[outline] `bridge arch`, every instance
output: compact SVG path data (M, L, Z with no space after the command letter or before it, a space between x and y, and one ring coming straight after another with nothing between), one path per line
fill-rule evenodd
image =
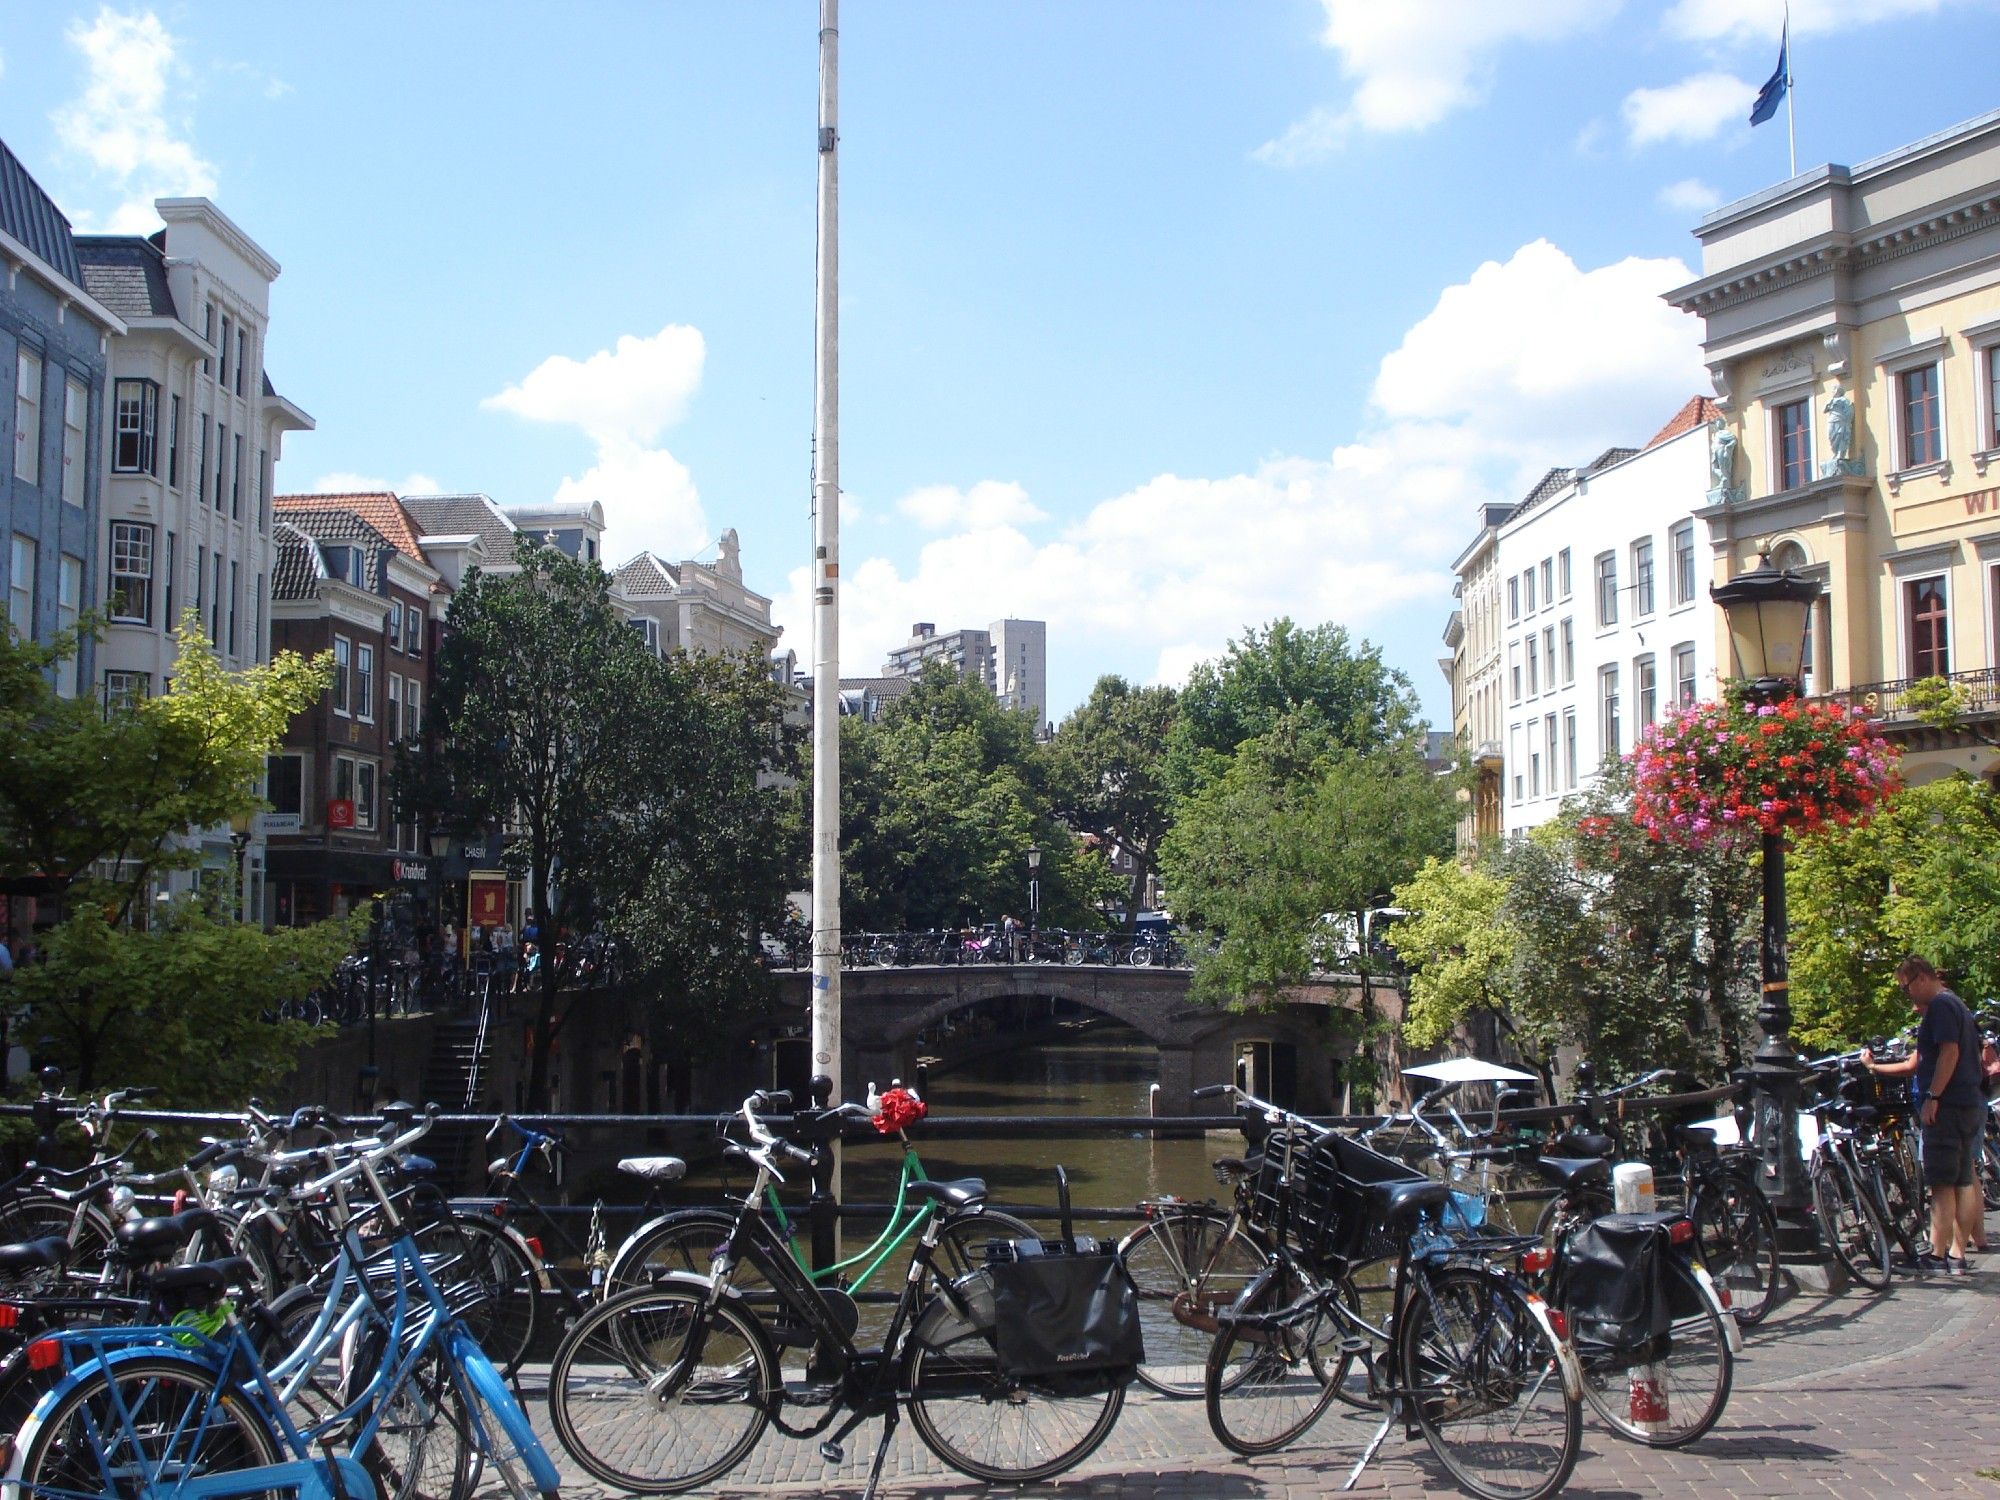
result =
M1036 970L1025 976L1007 969L960 986L913 1011L905 1011L888 1020L880 1035L887 1046L902 1047L950 1016L999 999L1051 999L1068 1001L1127 1025L1157 1047L1181 1042L1181 1028L1173 1024L1157 1000L1090 982L1096 976L1084 975L1069 977L1067 970Z

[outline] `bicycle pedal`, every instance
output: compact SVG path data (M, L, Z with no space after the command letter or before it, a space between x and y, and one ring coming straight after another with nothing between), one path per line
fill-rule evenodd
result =
M822 1458L829 1463L837 1464L843 1462L845 1457L844 1447L841 1443L832 1441L824 1441L818 1445L818 1450Z

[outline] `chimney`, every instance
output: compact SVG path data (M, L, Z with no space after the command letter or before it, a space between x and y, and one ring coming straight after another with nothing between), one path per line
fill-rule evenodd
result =
M935 634L935 622L916 622L912 628L912 639L919 639L929 638Z

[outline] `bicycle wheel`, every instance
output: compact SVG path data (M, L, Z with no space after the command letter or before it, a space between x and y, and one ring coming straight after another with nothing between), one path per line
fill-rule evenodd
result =
M2000 1148L1990 1133L1983 1139L1980 1161L1978 1167L1978 1179L1986 1209L1990 1211L2000 1211Z
M733 1228L735 1216L715 1210L691 1209L668 1214L639 1229L618 1248L606 1276L606 1297L655 1282L668 1272L708 1277L712 1271L712 1257ZM769 1284L746 1262L738 1266L734 1286L748 1298L754 1289L751 1277L755 1277L769 1301Z
M559 1500L560 1474L501 1373L460 1323L446 1332L448 1361L469 1418L468 1427L482 1457L499 1471L504 1489L516 1500L535 1494L543 1500Z
M110 1219L96 1204L69 1202L32 1189L0 1203L0 1243L15 1244L46 1237L65 1238L72 1246L68 1269L71 1273L90 1274L102 1267L112 1248L115 1234Z
M1844 1161L1823 1153L1815 1159L1811 1172L1811 1184L1816 1214L1831 1253L1858 1285L1875 1292L1887 1291L1890 1283L1890 1255L1887 1230L1872 1202L1855 1184Z
M1733 1381L1733 1358L1721 1310L1708 1299L1691 1270L1677 1258L1669 1258L1667 1275L1673 1286L1669 1304L1677 1310L1660 1357L1644 1365L1585 1364L1582 1391L1595 1412L1622 1437L1654 1447L1681 1447L1699 1438L1715 1424L1727 1403ZM1645 1421L1634 1415L1642 1399L1647 1403ZM1652 1387L1644 1393L1634 1389L1642 1381Z
M20 1483L23 1494L124 1497L176 1492L180 1486L215 1475L281 1463L279 1444L255 1402L237 1387L218 1388L214 1373L203 1364L169 1356L141 1356L84 1376L39 1419L31 1418L21 1433Z
M1355 1267L1340 1283L1340 1299L1354 1317L1372 1332L1380 1347L1388 1348L1396 1298L1398 1258L1390 1258ZM1381 1403L1369 1388L1366 1365L1357 1351L1327 1349L1334 1357L1329 1378L1339 1401L1361 1410L1377 1410ZM1337 1337L1346 1331L1337 1326L1328 1331Z
M1210 1207L1187 1206L1162 1209L1125 1239L1117 1249L1137 1289L1146 1356L1137 1373L1141 1383L1167 1396L1194 1397L1203 1393L1207 1356L1217 1332L1217 1314L1233 1305L1264 1267L1264 1254L1236 1226L1232 1216Z
M1868 1158L1881 1187L1880 1207L1884 1210L1885 1223L1896 1246L1913 1258L1928 1249L1929 1208L1925 1194L1905 1173L1894 1151L1877 1150Z
M1546 1203L1537 1218L1534 1231L1547 1245L1553 1246L1575 1229L1596 1218L1613 1211L1613 1200L1610 1194L1594 1188L1584 1188L1568 1192L1560 1192Z
M938 1458L961 1473L993 1483L1023 1483L1044 1479L1068 1470L1098 1448L1115 1424L1124 1404L1125 1386L1088 1375L1017 1379L1000 1370L993 1331L990 1297L974 1296L969 1318L950 1311L906 1342L905 1387L910 1418L921 1440Z
M1338 1384L1326 1377L1321 1351L1339 1329L1339 1318L1328 1305L1337 1292L1311 1288L1288 1266L1280 1266L1264 1281L1253 1284L1223 1320L1206 1362L1204 1391L1210 1427L1230 1450L1248 1456L1270 1453L1295 1441L1320 1418L1334 1398Z
M1560 1489L1574 1466L1580 1442L1580 1403L1567 1396L1562 1379L1560 1347L1534 1312L1522 1287L1499 1272L1454 1265L1425 1273L1404 1309L1398 1363L1411 1415L1438 1459L1461 1486L1486 1500L1538 1500Z
M479 1453L473 1442L462 1396L434 1346L419 1359L408 1376L383 1395L374 1442L359 1456L386 1500L468 1500L477 1486L482 1467ZM355 1365L364 1379L381 1366L385 1333L380 1328L372 1330Z
M1700 1259L1719 1290L1727 1293L1729 1311L1741 1326L1754 1326L1770 1312L1779 1276L1776 1218L1760 1188L1744 1174L1730 1170L1705 1178L1697 1186L1688 1207L1695 1228Z
M497 1367L510 1376L516 1373L534 1343L539 1315L539 1274L531 1256L504 1227L483 1215L454 1211L411 1231L427 1270L450 1305Z
M574 1325L558 1348L549 1375L549 1412L565 1452L593 1476L611 1486L645 1494L672 1493L704 1485L739 1465L764 1432L779 1394L777 1363L757 1320L726 1301L708 1309L701 1289L663 1283L626 1292L596 1307Z

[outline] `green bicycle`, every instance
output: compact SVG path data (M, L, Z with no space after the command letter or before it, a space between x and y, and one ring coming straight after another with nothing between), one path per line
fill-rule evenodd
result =
M885 1137L893 1135L902 1148L894 1199L886 1224L864 1248L815 1271L794 1221L771 1182L766 1184L760 1213L851 1337L859 1323L860 1305L877 1273L893 1262L894 1274L879 1299L887 1308L927 1223L941 1212L937 1201L911 1192L912 1184L930 1180L906 1131L928 1110L913 1090L894 1086L871 1105L847 1104L832 1113L839 1121L869 1121ZM713 1258L735 1228L736 1215L718 1208L687 1208L666 1213L635 1230L619 1248L606 1275L608 1295L655 1283L672 1272L709 1276ZM945 1224L931 1262L934 1274L947 1281L984 1265L986 1242L995 1239L1036 1239L1038 1232L1017 1218L991 1210ZM763 1322L781 1351L811 1350L814 1332L789 1314L771 1284L747 1261L734 1268L733 1289Z

